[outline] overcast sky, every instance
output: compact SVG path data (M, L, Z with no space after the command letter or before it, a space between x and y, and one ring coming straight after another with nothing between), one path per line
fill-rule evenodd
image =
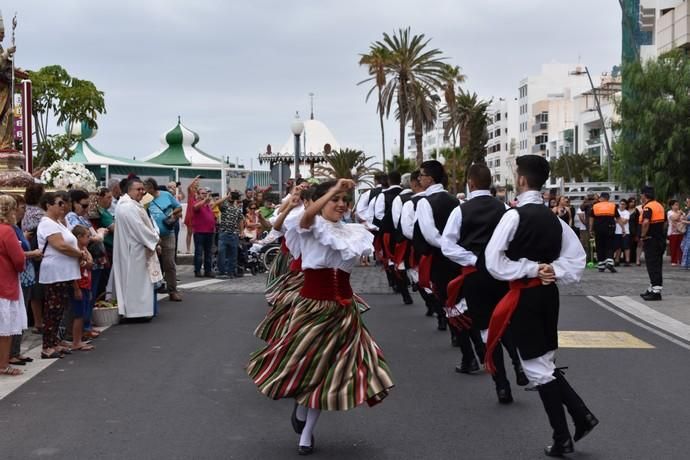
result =
M587 64L593 74L606 71L620 62L621 8L616 0L424 0L272 1L255 0L3 0L1 8L8 30L13 12L18 12L16 65L33 70L58 63L75 77L90 80L105 93L107 114L98 119L99 132L92 144L103 152L140 158L159 149L160 135L174 126L178 117L201 137L198 147L215 156L240 157L246 164L270 143L278 150L289 136L289 126L296 110L308 118L310 91L315 93L315 116L327 124L341 145L361 148L371 154L380 155L380 137L374 100L364 103L367 88L355 84L368 76L358 65L359 53L366 52L370 43L401 27L411 26L414 33L422 33L469 77L465 87L485 98L516 97L519 79L539 72L541 63L554 62ZM397 133L393 118L387 124L388 151Z

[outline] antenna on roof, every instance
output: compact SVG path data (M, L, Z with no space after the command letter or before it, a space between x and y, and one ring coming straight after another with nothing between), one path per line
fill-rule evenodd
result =
M309 94L310 99L311 111L310 119L313 120L314 118L314 94L315 93L311 92Z
M182 116L178 115L178 124L182 123L181 122L181 117Z

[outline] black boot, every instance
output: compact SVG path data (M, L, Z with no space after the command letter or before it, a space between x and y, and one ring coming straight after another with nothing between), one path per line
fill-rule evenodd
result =
M575 424L575 433L573 438L576 443L588 434L598 425L599 421L591 412L587 407L584 402L566 380L564 375L561 369L557 369L554 373L556 380L559 384L564 403Z
M509 382L506 376L505 366L504 362L503 351L501 347L496 347L493 352L493 360L496 371L492 377L494 381L499 404L509 404L513 402L513 399Z
M572 453L574 449L563 407L563 401L560 384L557 380L552 380L551 382L537 386L538 391L548 417L551 426L553 430L553 444L546 447L544 451L547 456L555 457L559 457L566 453Z
M401 294L404 304L409 305L414 303L414 302L408 290L408 285L407 278L404 272L400 271L396 271L394 276L395 276L398 288L398 292Z
M480 367L476 359L469 335L468 331L464 330L456 330L456 339L462 355L461 364L454 369L459 373L470 374L479 371Z

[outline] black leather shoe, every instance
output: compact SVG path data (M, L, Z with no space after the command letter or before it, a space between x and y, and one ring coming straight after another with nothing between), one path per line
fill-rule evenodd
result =
M641 298L644 300L649 301L660 301L662 300L662 296L660 292L647 292L643 294L641 294Z
M613 265L607 265L606 268L607 269L612 273L617 273L617 271L614 267Z
M312 434L311 441L311 446L305 446L299 445L298 448L298 455L303 455L301 456L310 455L314 452L315 441L313 436Z
M511 391L509 387L505 387L507 388L497 388L496 391L498 399L499 404L509 404L513 402L513 399Z
M473 358L470 362L463 362L460 366L456 366L455 370L459 373L470 374L479 371L480 367L476 359Z
M291 417L291 423L294 431L298 434L302 434L302 432L306 423L306 421L301 421L298 419L296 414L298 405L295 401L295 403Z
M405 290L401 292L404 304L409 305L414 303L414 302L411 296L407 290L406 288Z
M516 384L519 386L527 386L529 383L529 381L521 366L516 366L515 369L516 380Z
M552 457L561 457L567 453L571 453L574 451L573 442L570 438L564 442L556 442L552 445L545 447L544 451L547 456Z
M593 414L589 413L584 417L584 421L580 423L576 423L575 433L573 438L575 442L579 441L592 431L599 423L598 419L593 415Z
M445 316L439 316L437 322L437 328L439 331L443 331L447 330L447 320Z
M434 310L428 307L427 306L427 310L424 316L431 317L434 315Z

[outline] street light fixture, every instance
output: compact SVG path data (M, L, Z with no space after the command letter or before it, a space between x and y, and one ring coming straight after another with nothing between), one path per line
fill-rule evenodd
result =
M299 173L300 153L300 137L304 130L304 122L300 119L298 111L296 113L295 120L292 122L291 127L292 132L294 135L294 150L295 172L295 180L299 179L300 175Z

